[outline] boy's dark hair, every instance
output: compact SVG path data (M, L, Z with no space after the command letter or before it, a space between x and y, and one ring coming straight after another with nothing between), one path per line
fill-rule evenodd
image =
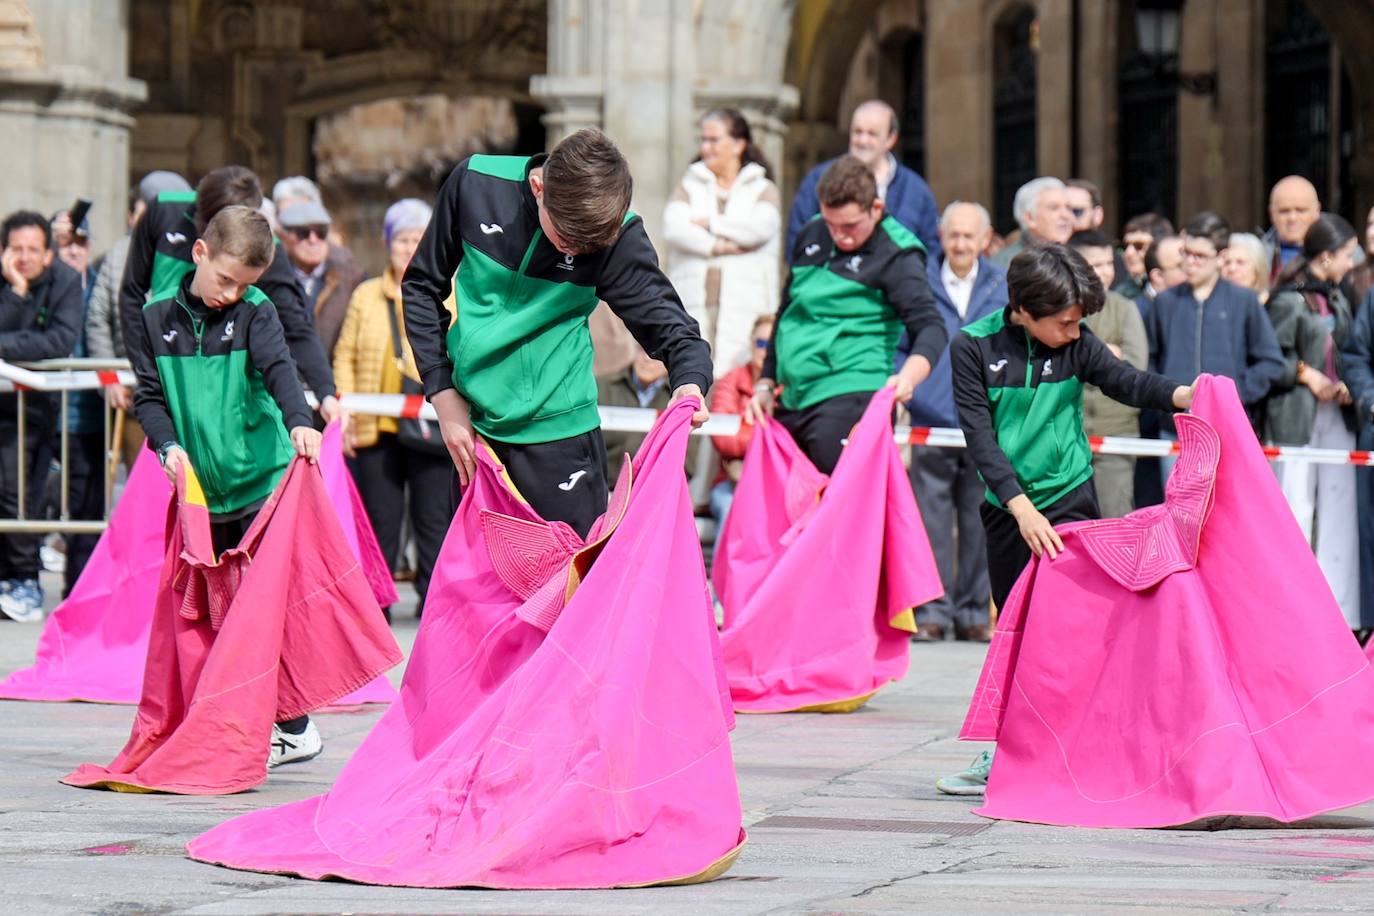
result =
M8 215L0 226L0 248L8 247L11 233L18 229L28 227L36 227L42 231L45 249L52 249L52 236L50 223L42 214L31 210L19 210Z
M1101 230L1082 230L1074 233L1068 240L1068 246L1074 249L1091 248L1114 247L1112 242Z
M210 221L202 235L202 239L209 250L211 256L224 254L251 268L262 269L270 265L276 252L271 228L265 216L255 209L239 205L231 205L221 209Z
M861 209L869 210L877 198L877 189L875 177L862 162L853 156L848 154L839 158L825 171L816 188L817 199L821 206L833 208L840 207L853 203L859 205Z
M558 232L568 244L583 252L600 250L612 244L619 235L631 202L633 183L628 163L613 142L602 132L592 127L578 131L559 142L549 154L543 166L544 189L543 206Z
M1025 249L1012 260L1007 272L1009 304L1012 309L1022 311L1033 319L1046 318L1080 304L1085 318L1103 309L1105 292L1100 280L1079 252L1068 246L1056 243L1033 246Z
M1093 182L1086 179L1076 178L1065 181L1066 187L1081 189L1087 191L1089 194L1092 207L1102 207L1102 195L1099 186Z
M249 168L234 165L221 167L210 172L203 177L196 187L196 223L198 232L203 235L213 218L225 207L238 205L256 210L261 206L263 197L262 187L258 176Z
M1217 213L1210 211L1204 211L1194 216L1185 226L1183 230L1184 235L1209 241L1219 253L1228 246L1231 230L1228 222Z
M1156 213L1149 212L1132 217L1124 225L1121 232L1122 237L1135 232L1147 232L1157 241L1160 239L1174 234L1174 227L1168 219Z

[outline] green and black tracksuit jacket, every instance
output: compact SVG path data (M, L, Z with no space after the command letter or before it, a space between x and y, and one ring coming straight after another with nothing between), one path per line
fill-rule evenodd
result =
M138 377L133 406L153 448L173 441L184 448L202 486L211 516L228 519L257 506L270 495L294 454L287 430L311 424L311 416L272 301L256 287L249 287L242 301L221 309L208 308L188 290L194 273L186 275L170 296L151 301L140 313L139 334L126 336ZM133 346L144 348L134 359Z
M512 444L544 443L585 434L600 427L588 318L600 299L608 303L648 353L668 365L671 388L695 382L705 394L712 380L711 352L660 267L640 217L629 213L616 241L601 251L573 256L559 252L540 229L537 204L528 182L529 170L541 166L544 158L475 155L457 165L440 191L431 221L402 281L405 325L428 398L455 386L470 405L473 427L487 439ZM456 284L457 319L453 322L443 303Z
M1023 493L1041 511L1093 477L1092 456L1083 424L1083 385L1097 385L1109 398L1134 407L1173 411L1174 381L1140 370L1121 360L1084 325L1077 340L1059 348L1049 348L1033 339L1023 327L1012 323L1010 306L965 327L955 335L950 347L954 399L970 453L987 488L986 500L1002 509L1011 498Z
M849 253L836 248L824 222L818 216L809 221L798 235L793 248L790 271L762 374L782 385L780 405L788 410L802 410L839 395L877 391L892 375L896 348L904 326L912 339L911 355L924 355L934 367L948 342L948 333L929 288L925 263L926 251L919 239L891 216L881 219L866 244Z
M139 314L147 302L173 297L183 277L193 270L192 247L199 235L196 222L196 197L194 192L163 192L148 208L132 231L119 299L120 325L126 339L139 325ZM283 247L277 245L274 259L255 285L275 304L288 348L302 378L319 399L336 393L330 362L314 329L312 316ZM137 348L128 346L131 358Z

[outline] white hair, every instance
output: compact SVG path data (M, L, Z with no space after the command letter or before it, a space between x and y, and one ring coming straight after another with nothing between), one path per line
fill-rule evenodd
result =
M981 220L983 229L990 229L992 224L990 214L984 206L976 202L956 200L948 204L942 212L939 222L939 227L942 231L947 228L947 224L953 211L959 207L969 207L974 208Z
M1254 265L1256 276L1256 291L1266 288L1270 266L1269 254L1260 238L1250 233L1232 233L1229 238L1227 247L1242 250Z
M1022 230L1027 230L1027 218L1036 207L1041 196L1046 190L1057 189L1062 190L1067 186L1058 178L1047 176L1042 176L1031 180L1022 185L1015 194L1013 205L1013 215Z
M324 206L321 193L316 183L304 176L291 176L280 180L273 186L272 199L275 205L280 208L283 200L294 199L304 199Z

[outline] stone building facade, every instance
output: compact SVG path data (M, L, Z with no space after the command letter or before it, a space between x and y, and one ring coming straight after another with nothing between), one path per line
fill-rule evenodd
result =
M226 161L250 165L268 181L299 172L317 177L349 236L375 235L381 206L401 193L431 194L454 161L475 150L532 152L585 125L601 125L623 146L636 172L636 207L654 231L665 199L696 151L695 116L712 106L733 105L744 111L789 193L806 167L843 149L848 113L867 96L887 98L901 113L903 158L927 176L939 200L972 199L987 203L1005 229L1015 186L1034 173L1091 178L1104 188L1109 224L1150 207L1176 217L1213 207L1243 227L1263 224L1266 187L1278 176L1296 170L1315 178L1327 207L1361 218L1374 199L1374 3L1333 0L471 0L0 0L0 129L18 142L0 190L0 208L28 204L54 210L82 191L97 198L96 231L107 240L118 231L128 179L155 167L179 170L192 179Z

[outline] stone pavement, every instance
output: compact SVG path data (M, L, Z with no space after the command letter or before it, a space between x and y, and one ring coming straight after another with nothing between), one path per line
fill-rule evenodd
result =
M1327 816L1293 829L1233 820L1182 830L1122 831L1071 829L986 821L970 813L970 801L938 795L932 784L937 775L962 768L980 748L953 740L981 662L981 646L951 643L913 646L912 672L856 714L845 716L740 716L733 743L750 839L735 867L720 881L695 887L595 892L506 892L380 888L239 872L191 862L182 856L186 841L234 814L323 792L379 715L378 711L319 715L327 750L314 762L278 770L260 790L222 798L125 795L67 788L56 779L82 761L108 762L126 740L133 710L113 706L0 702L0 886L4 912L260 914L291 913L689 914L978 912L982 913L1223 911L1374 912L1374 804ZM40 627L0 622L0 672L29 664ZM413 640L416 622L406 614L395 626L404 645Z

